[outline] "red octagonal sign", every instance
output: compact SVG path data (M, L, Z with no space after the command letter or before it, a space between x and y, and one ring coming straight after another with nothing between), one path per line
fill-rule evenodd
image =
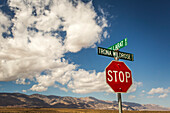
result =
M129 89L132 84L132 75L131 70L127 67L125 63L121 61L113 61L106 67L105 71L106 75L106 81L111 88L117 93L126 93L128 89Z

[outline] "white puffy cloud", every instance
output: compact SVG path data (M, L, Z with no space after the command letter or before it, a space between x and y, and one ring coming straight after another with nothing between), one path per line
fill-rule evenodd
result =
M22 37L22 34L32 34L26 29L32 27L37 29L37 30L45 32L49 32L57 30L66 31L66 37L64 41L64 45L66 50L72 52L77 52L81 50L83 48L87 48L93 46L96 42L100 42L101 40L101 34L103 30L103 28L108 26L107 21L103 16L99 17L97 15L92 5L92 2L84 3L78 0L73 2L78 2L76 6L72 4L73 3L68 0L52 0L40 1L36 1L26 0L28 1L16 0L18 1L11 0L9 3L10 5L13 9L16 13L15 17L16 17L13 21L14 24L13 31L16 31L12 34L16 37ZM49 8L49 10L46 9L47 5ZM16 7L20 9L21 10L15 9L14 9ZM62 25L62 29L58 29L61 27Z
M42 35L39 35L33 38L29 38L31 39L31 43L28 43L28 39L22 38L20 39L16 38L6 39L6 43L2 43L0 50L0 61L1 59L0 66L0 80L3 81L8 81L15 80L19 78L28 78L46 69L52 69L56 67L58 65L55 59L56 57L56 59L61 57L63 52L59 49L62 49L62 47L60 43L59 44L59 39L57 39L53 37L51 38L47 36L48 37L42 37ZM55 45L53 44L57 44L57 46Z
M14 13L14 17L13 18L4 14L0 12L0 71L0 81L11 81L16 80L16 84L28 84L24 81L27 79L33 80L35 79L38 84L32 86L31 90L38 91L45 91L50 86L55 85L55 81L61 83L62 85L67 83L71 78L69 71L76 69L77 65L72 63L70 64L62 60L66 52L78 52L83 48L92 47L97 43L101 41L104 27L107 27L107 21L103 16L99 17L95 11L92 2L85 3L81 1L59 0L20 0L8 0L8 4L10 8ZM2 34L4 32L8 32L8 29L11 25L11 34L8 38L4 38ZM51 73L44 75L40 73L45 70L47 70ZM50 81L44 81L48 79Z
M75 93L82 93L82 94L94 92L104 92L102 91L109 92L113 92L113 91L108 85L106 82L104 72L101 72L97 73L94 71L88 71L81 69L77 70L79 71L73 71L72 74L72 80L68 83L68 87Z
M30 90L35 91L46 91L45 89L51 86L56 86L55 83L56 82L60 83L60 84L64 85L69 82L70 79L71 81L71 76L70 72L74 70L74 68L75 70L77 66L73 64L68 64L68 62L63 59L62 62L60 61L57 62L58 65L57 68L53 68L55 69L45 71L44 74L39 74L35 76L35 78L38 83L38 84L34 86L33 85L31 89L30 87ZM44 87L44 90L41 89L39 90L40 85L43 89ZM60 87L58 87L61 89L64 89ZM38 86L38 90L37 88Z
M168 94L164 93L166 94L163 94L157 97L161 98L164 98L168 96Z
M46 91L48 88L44 86L38 85L35 84L35 86L34 84L30 90L39 92Z
M158 94L162 94L157 97L159 98L164 98L168 96L168 93L170 93L170 87L166 88L168 89L161 88L163 87L159 87L157 88L153 88L147 93L151 95Z
M93 46L96 42L100 42L101 40L100 36L103 28L106 27L107 27L107 22L108 21L104 20L100 23L104 23L100 27L95 20L96 16L97 15L92 7L92 2L90 2L87 4L82 4L82 2L78 2L80 3L75 7L69 7L69 4L63 5L63 4L59 6L59 13L61 9L62 11L66 12L61 14L65 20L64 25L65 23L65 27L64 28L67 32L67 36L64 42L65 42L66 50L70 51L71 52L77 52L81 50L81 48L87 48ZM74 16L73 14L72 12L74 12ZM56 10L55 8L54 10Z
M28 91L26 90L22 90L23 93L26 93Z
M163 93L170 93L170 87L169 87L166 89L159 87L157 88L153 88L147 93L150 94Z

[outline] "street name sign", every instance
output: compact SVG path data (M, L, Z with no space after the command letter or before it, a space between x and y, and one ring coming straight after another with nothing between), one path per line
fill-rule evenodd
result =
M118 51L118 58L131 61L135 61L134 60L133 54L129 53L125 53L125 52Z
M128 42L127 44L127 38L126 38L121 41L109 47L108 49L113 50L117 50L126 46L127 46Z
M105 70L106 80L107 84L115 91L113 92L120 93L126 93L132 84L132 75L131 71L125 63L121 61L111 61L111 63L107 66Z
M118 52L108 49L100 47L98 47L98 55L101 55L111 57L118 57Z
M120 59L129 60L130 61L134 61L133 54L129 53L127 53L119 51L115 51L108 49L100 47L98 47L98 55L101 55L111 57L118 57Z

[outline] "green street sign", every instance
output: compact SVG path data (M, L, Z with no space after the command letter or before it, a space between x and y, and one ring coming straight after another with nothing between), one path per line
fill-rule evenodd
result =
M100 47L98 47L98 55L101 55L111 57L118 57L120 59L129 60L130 61L134 61L133 54L129 53L122 52L120 51L116 51L104 48Z
M121 41L109 47L108 49L113 50L117 50L126 46L127 46L128 42L127 44L127 38L126 38Z

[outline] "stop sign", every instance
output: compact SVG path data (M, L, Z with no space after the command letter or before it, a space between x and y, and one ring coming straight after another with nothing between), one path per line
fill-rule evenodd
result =
M111 88L117 93L126 93L128 89L129 89L132 84L132 75L131 70L127 67L125 63L121 61L113 61L106 67L105 71L106 75L106 81Z

